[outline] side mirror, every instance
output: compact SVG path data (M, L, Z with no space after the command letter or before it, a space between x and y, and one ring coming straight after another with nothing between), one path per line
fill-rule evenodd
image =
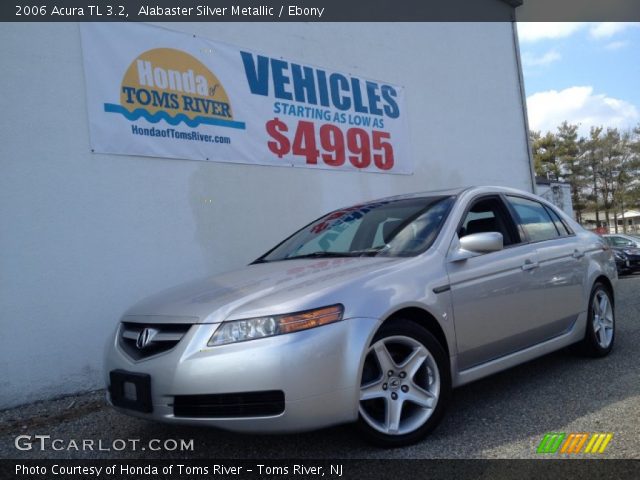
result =
M483 232L481 233L472 234L462 237L459 241L459 247L454 253L451 259L455 261L465 260L477 255L498 251L503 249L503 237L501 233L497 232Z

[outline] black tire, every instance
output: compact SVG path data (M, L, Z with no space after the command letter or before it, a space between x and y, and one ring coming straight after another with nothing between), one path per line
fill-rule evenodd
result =
M614 305L611 293L607 286L602 283L596 282L593 287L589 298L587 322L585 336L583 340L577 344L578 349L581 353L594 358L604 357L610 353L613 347L615 338L615 328L616 326ZM605 319L604 323L610 322L611 328L603 326L596 316L602 317L595 306L597 298L602 298L606 296L610 310L609 314L605 312L605 318L610 315L610 319ZM606 329L604 334L599 330L602 328ZM603 335L609 341L603 342ZM595 325L600 323L600 329Z
M435 428L441 420L450 401L452 387L449 360L441 344L428 330L409 320L393 319L383 324L372 340L361 376L361 386L377 384L381 381L387 381L381 368L382 380L378 379L374 363L380 367L377 354L372 348L382 340L386 341L385 346L392 350L387 350L395 360L399 360L393 368L398 367L398 371L392 376L387 372L389 386L384 389L388 397L369 400L361 400L364 391L361 387L359 403L360 412L357 426L366 440L378 446L389 448L404 446L419 441ZM385 433L371 425L376 421L373 417L371 402L380 402L385 405L382 416L389 420L388 409L394 394L400 410L399 417L401 423L409 424L410 432ZM410 352L423 352L418 345L426 349L427 357L421 362L416 362L417 374L408 376L398 365L402 365L403 347ZM435 397L435 404L430 407L422 406L404 396L412 394L422 396L436 386L437 378L439 394ZM402 346L404 341L417 343ZM408 365L405 370L414 369ZM407 358L413 354L409 352Z

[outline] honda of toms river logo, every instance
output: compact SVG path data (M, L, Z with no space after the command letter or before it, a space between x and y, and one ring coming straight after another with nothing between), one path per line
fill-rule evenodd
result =
M600 454L604 452L613 437L613 433L557 433L551 432L544 436L537 449L537 454L554 454L558 453L569 454L577 454L581 453L588 454Z
M121 114L132 122L142 117L154 125L162 120L175 127L181 122L192 128L202 124L240 129L245 129L245 123L234 120L233 111L227 93L217 77L202 63L192 56L180 50L168 48L157 48L142 53L131 63L125 74L120 87L120 104L104 103L105 112Z

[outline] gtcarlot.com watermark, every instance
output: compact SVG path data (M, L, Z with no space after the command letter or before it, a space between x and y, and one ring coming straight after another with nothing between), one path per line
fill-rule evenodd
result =
M23 451L39 450L40 451L99 451L103 452L118 451L194 451L194 439L156 439L142 440L138 438L103 440L105 439L69 439L53 438L49 435L20 435L15 437L14 444L16 449Z

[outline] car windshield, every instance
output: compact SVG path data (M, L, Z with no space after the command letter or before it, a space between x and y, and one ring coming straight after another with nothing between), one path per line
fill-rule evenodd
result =
M366 256L384 255L389 256L407 256L416 255L428 249L435 239L454 201L454 196L434 196L407 199L387 200L363 204L335 211L315 221L297 232L255 262L257 263L286 260L300 258Z

